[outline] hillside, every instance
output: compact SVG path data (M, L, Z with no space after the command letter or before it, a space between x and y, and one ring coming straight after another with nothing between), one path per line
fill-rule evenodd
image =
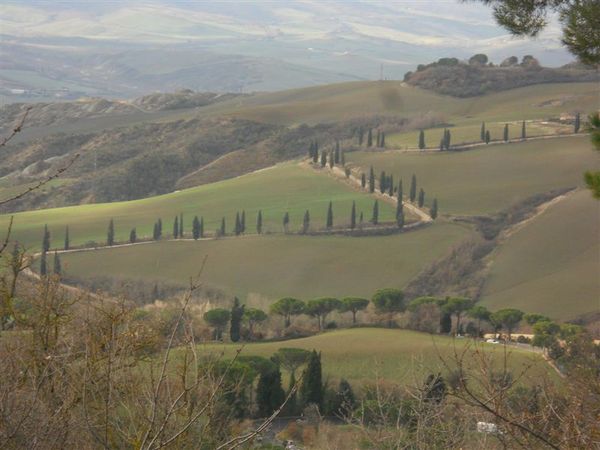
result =
M488 63L487 55L475 55L466 63L454 58L443 58L436 62L425 65L418 65L416 72L407 72L403 80L411 85L446 95L457 97L472 97L488 93L508 90L526 86L547 83L583 82L600 81L600 76L592 67L586 68L581 68L570 66L555 68L542 67L536 59L530 56L524 56L520 64L515 56L508 58L498 66Z

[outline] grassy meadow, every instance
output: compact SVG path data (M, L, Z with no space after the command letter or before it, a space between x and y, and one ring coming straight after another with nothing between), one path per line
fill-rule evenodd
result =
M246 300L248 296L264 298L266 307L273 300L286 296L294 296L305 299L323 296L371 296L374 291L382 287L402 287L427 264L445 254L448 249L470 233L470 229L457 225L440 223L412 232L379 237L309 236L274 235L254 236L198 241L175 241L141 244L137 246L62 254L63 270L68 277L83 278L91 275L133 279L151 282L162 281L187 286L190 276L195 276L204 258L208 257L202 280L209 285Z
M597 311L600 305L600 243L598 238L600 234L600 205L587 190L581 190L554 204L530 223L515 232L498 250L493 259L490 275L484 288L483 304L492 309L514 307L530 312L537 312L559 319L570 319L580 314Z
M269 357L281 347L302 348L322 352L323 373L324 378L335 384L342 377L357 386L372 382L379 378L388 382L401 383L421 383L429 373L446 372L441 359L450 361L456 348L459 352L471 343L468 339L456 340L446 336L433 335L407 330L371 328L355 328L328 332L306 338L292 340L283 342L249 343L244 346L241 354ZM509 364L516 376L527 368L526 377L554 376L550 368L540 355L516 348L509 348ZM478 349L487 352L500 370L503 357L503 346L483 343ZM225 358L232 357L240 345L236 344L208 344L200 347L206 351L223 351ZM473 358L468 357L467 364L477 364Z
M248 233L255 233L257 211L262 210L264 232L282 232L282 221L285 211L290 215L290 230L300 230L305 210L310 210L312 227L322 227L325 223L329 201L333 201L334 225L349 224L352 201L356 201L357 213L364 212L365 222L371 218L374 199L367 193L357 190L323 173L299 167L297 163L288 163L236 178L140 200L99 204L93 204L24 212L15 214L12 238L33 249L40 248L44 224L48 224L53 239L52 246L62 247L65 227L69 226L71 242L74 246L90 241L105 242L109 219L114 218L117 241L128 240L130 229L136 226L138 237L151 236L154 222L160 217L163 222L163 233L171 236L174 217L180 213L184 214L184 231L190 235L192 220L195 215L204 217L206 232L213 233L220 225L222 216L226 218L226 229L229 234L233 229L236 211L246 210L246 225ZM380 202L380 221L394 220L395 211L392 204ZM4 214L0 219L0 230L7 228L9 216Z
M407 192L412 174L416 174L418 188L423 187L426 194L426 205L436 196L441 214L457 214L462 215L487 214L499 211L514 203L536 194L560 188L583 186L583 172L600 166L600 156L590 148L589 136L569 137L476 148L468 151L431 153L380 151L347 153L346 161L367 171L372 164L377 175L382 170L394 175L396 181L400 176L404 181L404 191Z

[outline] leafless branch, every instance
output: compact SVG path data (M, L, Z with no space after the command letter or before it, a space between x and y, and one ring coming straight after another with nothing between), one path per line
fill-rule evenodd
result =
M13 129L10 134L1 140L0 141L0 147L4 146L17 134L22 131L21 130L29 113L29 111L34 107L30 106L26 108L26 109L20 120L17 124Z

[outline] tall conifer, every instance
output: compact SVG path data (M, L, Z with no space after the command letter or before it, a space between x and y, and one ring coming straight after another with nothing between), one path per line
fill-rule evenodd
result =
M333 227L333 216L332 203L330 200L328 207L327 213L326 228L330 229L331 228Z
M409 196L411 203L415 203L414 202L416 198L417 190L417 183L416 176L417 175L413 174L411 180L411 182Z

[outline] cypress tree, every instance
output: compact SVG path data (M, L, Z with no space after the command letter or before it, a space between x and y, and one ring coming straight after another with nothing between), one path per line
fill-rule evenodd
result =
M257 220L256 229L258 234L261 234L262 232L262 212L263 211L259 210L257 216Z
M433 218L431 219L436 219L438 214L438 206L437 199L435 198L432 203L432 205L430 209L430 216Z
M327 160L325 152L323 152L325 151L321 152L321 157L320 161L321 167L325 167L326 165Z
M114 222L112 218L111 218L109 222L107 233L107 245L111 247L114 243Z
M490 133L489 130L486 130L485 135L485 143L488 144L489 144L489 143L491 139Z
M312 160L315 165L318 161L319 157L318 148L316 142L310 145L313 145L313 149Z
M446 150L448 150L450 149L451 141L451 134L450 130L446 130L446 134L445 145Z
M289 222L290 221L288 212L287 211L284 215L283 220L283 225L284 231L287 235L288 232Z
M327 213L326 229L327 228L329 229L333 227L333 216L332 203L330 200Z
M129 242L131 243L135 243L137 241L137 237L136 228L133 228L130 232L129 238Z
M396 217L398 220L399 215L403 214L402 190L402 181L400 180L398 187L397 198L396 213Z
M371 165L370 169L369 180L369 191L370 193L374 193L375 189L375 177L373 168Z
M222 217L222 219L220 229L220 236L224 236L226 233L226 226L225 217Z
M45 252L49 251L50 247L50 233L47 225L45 225L44 228L43 238L42 247L42 251Z
M451 314L446 312L443 312L440 318L440 333L445 334L449 334L451 331L452 327L452 323Z
M159 239L158 230L158 223L156 222L154 223L153 232L153 240L157 240Z
M261 418L267 418L273 414L285 400L285 393L281 385L281 372L278 366L275 367L277 368L265 371L260 374L256 390L257 415Z
M340 164L343 166L345 166L345 153L343 149L341 149L340 152Z
M241 232L244 233L245 233L246 229L246 219L245 210L243 210L241 216Z
M230 338L232 342L237 342L240 340L241 330L241 324L245 309L245 305L240 305L240 300L236 297L234 297L233 306L232 304L230 319Z
M381 148L384 148L385 146L385 133L386 132L382 131L381 136Z
M386 187L387 178L386 177L385 171L382 171L380 175L379 185L379 189L382 194L385 193Z
M328 157L329 167L332 168L334 167L334 159L333 154L330 150Z
M237 237L241 232L241 224L239 212L236 212L234 232Z
M364 189L366 186L366 177L365 173L362 173L361 176L361 187Z
M195 216L192 223L192 231L193 239L196 240L200 238L200 222L198 218L198 216Z
M351 211L350 224L350 228L353 229L356 227L356 206L354 201L353 200Z
M393 197L394 193L394 184L393 175L391 175L387 184L389 188L388 191L389 196L392 197Z
M53 273L56 275L60 275L62 271L61 266L60 257L56 250L54 253L53 269Z
M425 194L423 189L421 188L419 192L418 199L418 205L420 208L423 207L425 198Z
M308 156L310 160L311 159L313 158L314 150L314 145L312 141L311 141L308 152Z
M363 145L364 137L364 130L361 126L359 129L358 138L358 145L361 146Z
M372 147L373 142L372 141L373 136L372 135L372 130L373 129L369 128L367 138L367 147Z
M184 228L183 213L180 213L179 224L179 237L182 238L184 237Z
M414 202L416 198L417 190L417 184L416 177L413 173L411 180L411 182L409 196L411 203L415 203Z
M444 146L445 140L443 137L440 141L440 145L439 149L440 151L444 151Z
M508 142L509 138L509 128L508 124L505 124L503 134L503 138L505 142Z
M580 113L578 112L575 117L574 128L574 133L576 134L579 132L580 128Z
M378 128L376 138L376 147L380 148L380 131Z
M340 163L340 149L339 140L336 140L334 158L334 162L336 165Z
M362 227L362 225L364 221L364 218L363 213L361 210L359 217L359 223Z
M179 234L179 223L178 218L179 217L175 216L173 224L173 238L176 239L178 238Z
M373 205L373 209L371 222L375 225L379 224L378 223L378 217L379 213L378 200L375 200Z
M308 232L310 225L310 217L309 210L306 210L304 215L303 220L302 233L305 234Z
M162 222L161 218L159 218L157 223L158 233L158 238L160 239L162 236Z
M70 246L70 243L69 228L67 224L65 231L64 250L69 250Z
M480 139L481 141L485 141L486 137L486 131L485 122L482 122L481 126L480 135Z
M322 377L321 356L314 349L309 358L308 364L305 370L300 390L300 394L303 405L315 404L317 407L322 408L324 395Z
M521 139L526 139L526 123L524 120L522 123Z
M399 214L397 214L396 220L398 228L402 229L404 225L405 221L405 220L403 212L402 210Z
M423 150L425 147L425 135L424 130L420 130L419 137L418 145L419 149Z
M46 251L43 251L41 255L40 264L40 275L43 276L47 275L47 255Z

